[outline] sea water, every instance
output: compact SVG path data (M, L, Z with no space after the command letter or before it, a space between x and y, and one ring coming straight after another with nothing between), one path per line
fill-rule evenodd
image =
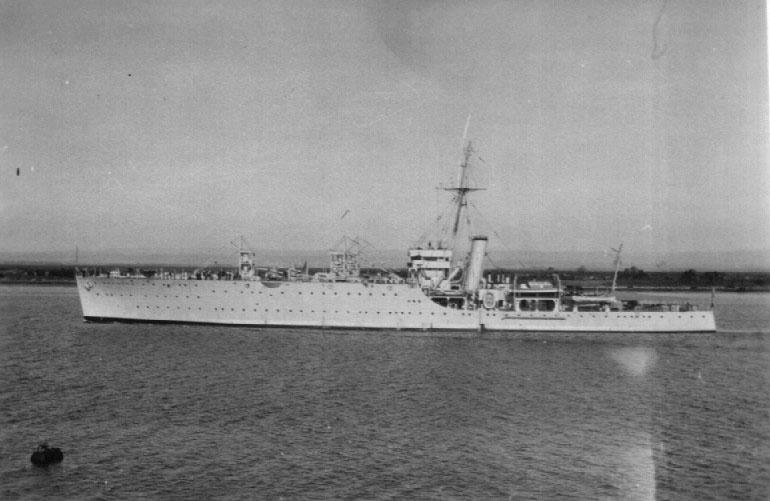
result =
M446 334L298 329L261 329L173 325L93 324L82 322L76 290L70 287L0 286L0 498L181 499L402 499L406 498L531 499L770 499L770 294L717 295L717 334L491 334L474 332ZM42 440L63 450L64 462L47 468L33 467L28 457ZM708 294L676 298L708 304Z

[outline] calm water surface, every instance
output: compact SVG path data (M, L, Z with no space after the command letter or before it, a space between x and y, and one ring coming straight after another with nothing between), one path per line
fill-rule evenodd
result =
M0 498L183 499L195 498L346 499L458 498L533 499L770 499L770 294L718 295L718 334L629 335L543 334L492 335L473 333L430 336L391 332L269 329L82 323L75 288L0 286ZM64 450L64 463L44 469L31 466L28 456L43 439ZM707 304L709 295L688 295L688 299Z

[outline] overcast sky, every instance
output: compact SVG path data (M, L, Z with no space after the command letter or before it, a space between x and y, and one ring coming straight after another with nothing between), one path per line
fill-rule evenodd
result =
M770 171L768 167L768 96L765 5L760 1L651 1L361 2L357 1L167 2L1 1L0 13L0 252L133 249L177 252L220 246L241 234L257 249L324 249L334 244L342 234L359 235L383 249L404 249L422 235L445 204L446 193L435 188L456 176L466 117L472 115L468 136L478 153L476 181L488 189L472 198L478 211L470 216L506 250L593 251L624 243L632 252L719 251L770 248Z

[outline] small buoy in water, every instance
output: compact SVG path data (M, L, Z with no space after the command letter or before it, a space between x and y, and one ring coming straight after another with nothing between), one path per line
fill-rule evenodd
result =
M63 454L60 448L54 447L49 447L47 443L41 443L33 454L30 457L31 462L37 466L46 466L55 463L61 462L63 459Z

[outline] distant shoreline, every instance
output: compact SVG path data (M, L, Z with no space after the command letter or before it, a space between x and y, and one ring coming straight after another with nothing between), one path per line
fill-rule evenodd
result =
M682 272L647 272L633 268L624 270L618 274L618 284L616 288L618 292L648 292L665 293L710 292L712 289L720 293L770 293L770 272L697 272L693 269ZM74 267L57 265L0 265L0 285L68 286L75 287ZM612 280L612 271L562 270L549 269L540 271L514 270L487 270L486 274L496 276L503 275L525 277L534 275L547 276L558 275L564 286L581 288L586 291L607 291ZM189 267L163 266L168 269L184 269ZM405 270L394 270L405 277ZM98 267L89 266L83 268L93 269Z
M679 293L707 293L712 291L712 287L698 287L694 288L686 287L616 287L618 293L629 292ZM56 286L75 287L76 283L74 278L70 280L46 281L36 280L18 281L0 280L0 286L30 286L51 287ZM713 287L714 292L722 294L727 293L741 294L750 293L770 293L770 287L740 288L740 289L717 287Z
M68 280L53 280L49 281L35 280L0 280L0 285L17 286L29 285L44 286L70 286L75 287L76 283L74 279Z

